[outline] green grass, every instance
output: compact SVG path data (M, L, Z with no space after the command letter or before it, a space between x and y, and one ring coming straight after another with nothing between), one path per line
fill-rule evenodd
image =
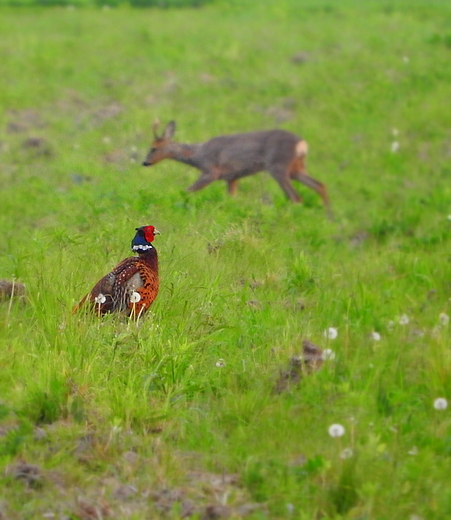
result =
M27 301L0 301L0 512L5 518L138 519L144 518L221 517L328 519L444 519L451 513L449 478L451 423L449 410L434 410L435 398L451 398L450 326L441 324L440 315L450 314L451 114L449 109L451 7L439 1L250 1L216 2L199 9L145 10L132 9L4 8L0 9L0 189L0 278L16 279L27 285ZM184 191L199 175L195 169L168 160L148 169L140 166L150 144L154 119L177 120L177 140L195 143L223 133L281 127L306 137L310 147L308 170L328 186L336 220L329 222L316 194L299 186L305 204L291 205L267 172L242 180L236 198L229 198L221 182L193 194ZM135 226L154 224L161 232L155 243L160 256L161 291L150 312L138 325L116 316L71 315L71 307L128 252ZM334 351L336 357L284 393L274 393L275 383L293 355L301 353L303 338ZM327 428L336 422L345 426L345 436L331 439ZM338 328L338 338L329 341L323 334L328 327Z

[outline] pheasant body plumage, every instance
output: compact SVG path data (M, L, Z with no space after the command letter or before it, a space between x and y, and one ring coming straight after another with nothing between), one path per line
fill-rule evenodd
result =
M152 226L146 226L136 229L137 233L132 241L132 249L138 256L124 259L109 273L101 279L73 310L75 312L88 301L98 315L102 315L113 312L125 313L129 316L138 317L145 313L157 296L159 288L158 261L157 252L151 242L159 232Z

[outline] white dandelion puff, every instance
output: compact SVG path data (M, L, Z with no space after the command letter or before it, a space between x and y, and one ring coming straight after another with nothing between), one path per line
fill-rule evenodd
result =
M100 305L106 302L106 296L104 294L100 293L94 299L94 301L95 303Z
M333 327L330 327L324 331L324 337L331 340L336 339L338 335L338 331L337 329Z
M439 318L439 320L442 326L447 326L449 323L449 316L445 313L440 313Z
M447 217L448 220L451 221L451 215L450 213Z
M102 140L103 143L106 144L110 144L111 142L111 138L108 136L104 136Z
M224 359L219 359L215 364L215 365L217 368L221 368L226 366L226 363Z
M134 291L133 291L130 296L130 303L137 303L141 300L141 296L138 292Z
M331 349L324 349L321 355L321 359L325 361L328 360L332 361L333 360L334 360L336 356L335 352Z
M112 436L113 435L115 435L121 432L122 431L122 427L118 425L113 425L111 429Z
M345 433L345 428L340 424L333 424L328 428L328 432L331 437L340 437L344 435Z
M391 144L391 152L394 153L395 153L399 150L400 144L398 141L393 141Z
M444 410L448 407L448 403L446 399L444 398L437 398L436 400L435 398L433 405L435 409L440 410Z
M381 340L381 336L379 332L373 331L370 335L371 339L373 339L375 341L379 341Z
M348 459L352 457L353 456L353 452L352 448L348 447L344 449L343 449L341 453L340 454L340 458L343 459Z
M438 325L434 327L433 328L431 333L433 337L439 337L441 333L443 328L442 325Z
M400 316L398 322L399 320L399 324L403 325L407 325L408 324L410 320L408 316L405 314L404 314Z

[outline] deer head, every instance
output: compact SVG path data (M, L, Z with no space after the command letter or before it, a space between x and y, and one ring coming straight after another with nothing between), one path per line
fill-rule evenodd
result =
M160 121L156 120L153 125L154 140L146 157L142 164L145 166L153 165L163 160L171 157L171 153L170 146L172 142L171 138L175 134L176 124L174 120L169 122L161 135L157 133Z

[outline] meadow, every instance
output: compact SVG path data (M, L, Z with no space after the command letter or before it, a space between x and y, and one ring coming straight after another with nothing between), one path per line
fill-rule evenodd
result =
M0 519L134 519L187 518L440 520L450 516L451 416L446 400L451 398L450 302L451 292L451 116L450 107L451 4L440 1L225 0L190 9L161 9L50 7L0 8L0 278L25 283L27 297L0 300ZM291 204L267 172L243 179L234 198L220 181L192 194L185 190L198 176L198 170L169 160L148 168L140 166L152 142L152 123L177 121L176 141L200 142L221 134L284 127L309 141L309 174L327 185L336 220L328 220L317 193L298 185L304 204ZM118 316L71 315L71 309L101 276L129 254L135 227L152 224L159 229L160 293L148 314L137 323ZM302 354L305 339L327 353L319 370L293 371L292 358Z

